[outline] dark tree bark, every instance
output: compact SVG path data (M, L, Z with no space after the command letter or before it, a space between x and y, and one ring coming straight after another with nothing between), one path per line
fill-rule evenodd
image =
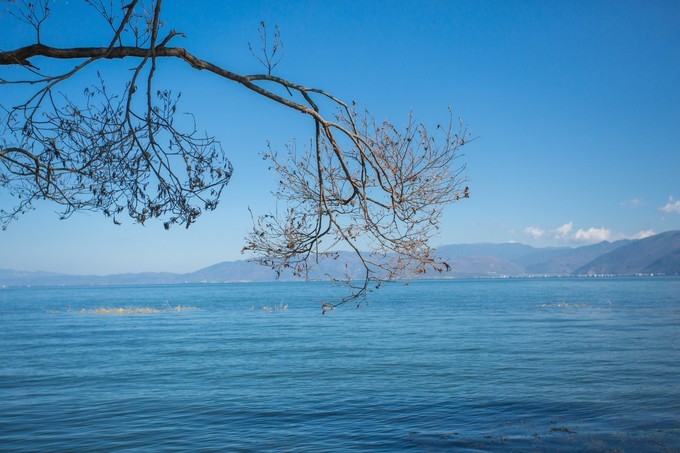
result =
M265 74L241 75L170 44L182 34L173 30L161 36L162 0L152 0L147 4L134 0L117 10L103 1L88 1L111 29L111 39L102 46L59 48L41 43L41 32L50 14L48 0L13 5L12 16L36 29L36 42L29 46L0 52L0 67L14 68L12 77L0 71L0 85L5 89L32 89L20 105L6 105L0 100L0 188L15 197L17 205L0 213L3 228L41 199L62 205L62 218L82 210L100 211L117 223L125 213L141 224L152 218L161 220L166 229L175 224L191 225L205 211L214 210L233 170L216 137L200 134L195 126L186 131L174 125L179 96L155 86L158 59L174 60L236 84L306 116L314 123L316 132L310 146L300 151L291 145L283 152L270 151L265 157L271 160L281 182L275 195L283 201L281 211L253 217L253 230L246 239L244 250L255 252L255 259L279 272L286 270L305 277L323 255L332 257L339 244L352 249L358 258L364 271L359 283L350 276L328 276L345 282L353 289L347 298L325 304L325 311L352 299L358 303L371 285L432 269L442 272L449 265L438 262L427 242L438 229L443 206L469 195L456 154L466 141L466 130L459 124L454 131L452 118L431 132L411 118L402 131L388 122L381 123L325 91L300 85L271 74L280 60L282 45L278 28L270 42L264 22L260 26L262 49L250 51L266 70ZM87 83L82 97L57 91L61 84L104 60L134 61L133 71L122 92L109 93L103 76ZM66 71L43 73L34 63L38 58L74 63Z

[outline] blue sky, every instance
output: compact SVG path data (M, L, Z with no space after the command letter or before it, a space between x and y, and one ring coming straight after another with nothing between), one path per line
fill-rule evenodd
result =
M572 246L680 229L680 1L480 2L476 1L312 2L220 1L184 2L165 0L166 26L184 32L188 38L177 42L200 57L241 73L262 72L248 51L248 42L258 42L257 28L261 20L281 28L286 55L274 73L299 83L322 88L369 109L376 117L404 125L411 110L419 121L432 125L447 120L449 105L477 139L462 148L472 197L446 209L441 233L432 244L516 241L539 246ZM162 81L183 93L182 109L195 113L199 127L219 137L236 170L217 211L203 215L191 229L175 228L167 233L158 222L138 226L127 219L121 227L97 214L81 214L60 222L53 206L43 204L0 233L0 268L98 274L149 271L188 272L220 261L244 258L240 252L250 221L248 207L261 214L273 208L274 177L260 157L268 142L280 149L292 139L308 141L313 126L299 115L208 74L198 73L177 62L161 66ZM53 2L54 18L46 24L45 43L55 45L103 45L100 23L75 0ZM5 14L0 19L3 35L0 48L9 49L30 43L30 31ZM11 96L6 87L0 87L0 96ZM58 28L67 24L68 34Z

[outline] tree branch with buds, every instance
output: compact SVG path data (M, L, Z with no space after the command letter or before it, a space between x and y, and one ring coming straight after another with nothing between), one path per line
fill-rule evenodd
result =
M214 210L234 170L216 138L199 133L195 125L185 130L175 122L180 95L155 86L159 59L172 60L218 77L307 116L316 128L310 143L299 150L294 142L282 151L270 150L265 155L281 179L275 195L279 200L280 211L253 217L253 226L243 250L255 253L256 260L280 273L287 270L304 277L325 257L332 257L339 247L353 251L361 264L362 277L329 275L330 279L345 282L351 290L347 297L324 304L324 312L349 301L360 302L372 285L432 270L442 272L449 266L437 260L428 240L438 231L443 207L469 195L458 153L469 138L464 126L450 117L431 131L410 116L402 129L389 122L378 122L369 114L323 90L302 85L271 74L282 59L283 44L278 27L270 39L264 21L259 30L262 44L259 53L249 44L251 52L266 70L266 74L239 74L170 43L183 34L173 30L163 34L162 0L133 0L119 10L101 0L88 2L111 29L111 37L101 46L60 48L44 44L40 34L50 16L49 1L19 5L13 16L36 30L35 44L0 52L0 67L13 68L12 77L0 71L0 88L28 91L25 99L16 106L0 102L0 188L19 200L13 208L0 211L3 228L40 200L49 200L62 206L62 218L81 210L99 211L116 221L125 213L139 223L158 218L166 229L177 223L189 227L204 211ZM109 60L131 61L135 63L123 90L111 92L101 72L77 95L59 91L66 82ZM36 59L74 63L69 68L48 72L37 67Z

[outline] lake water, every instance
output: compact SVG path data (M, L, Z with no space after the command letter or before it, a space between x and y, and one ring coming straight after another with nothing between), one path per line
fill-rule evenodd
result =
M298 283L0 289L0 450L5 451L350 451L449 451L680 451L680 278L458 280L389 285L370 295L369 303L357 310L348 305L322 317L319 301L332 297L335 290L323 283ZM95 314L92 309L121 307L165 309L177 305L198 307L192 311L164 311L147 314ZM287 310L266 311L261 308L288 305Z

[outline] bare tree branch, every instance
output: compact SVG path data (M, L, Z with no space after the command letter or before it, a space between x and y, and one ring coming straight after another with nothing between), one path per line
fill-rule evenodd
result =
M450 119L431 132L411 117L401 131L390 122L378 122L367 112L362 112L324 90L304 86L271 74L282 59L283 45L278 27L270 40L264 22L260 26L261 49L250 52L267 69L265 74L242 75L169 44L182 33L171 30L162 37L162 0L133 0L117 11L113 4L98 0L87 1L104 20L113 34L104 46L61 48L43 44L40 33L50 15L48 0L23 4L13 16L36 29L36 43L0 53L0 65L24 70L25 77L0 77L0 86L32 89L25 101L16 106L0 104L0 187L20 200L14 208L0 212L3 227L40 200L50 200L63 206L62 218L82 210L99 210L118 224L117 215L125 212L140 224L151 218L161 219L166 229L176 222L188 226L205 210L214 210L233 170L215 137L199 135L195 126L188 131L175 128L175 116L180 95L154 88L159 59L177 60L231 82L307 116L315 123L315 134L310 144L299 151L293 142L282 154L271 149L266 155L279 175L280 212L253 217L253 230L246 239L244 250L254 252L257 260L280 273L287 270L306 277L322 257L333 257L338 246L352 250L362 265L362 275L328 276L349 285L352 291L346 298L326 303L324 312L348 301L360 302L372 285L432 269L442 272L449 265L438 262L428 242L437 233L443 207L469 195L457 153L467 140L466 128ZM121 93L110 93L101 74L79 96L56 91L66 81L105 60L136 60L131 76ZM42 71L33 63L37 58L74 63L73 68L60 72ZM146 78L144 94L137 98L141 78Z

